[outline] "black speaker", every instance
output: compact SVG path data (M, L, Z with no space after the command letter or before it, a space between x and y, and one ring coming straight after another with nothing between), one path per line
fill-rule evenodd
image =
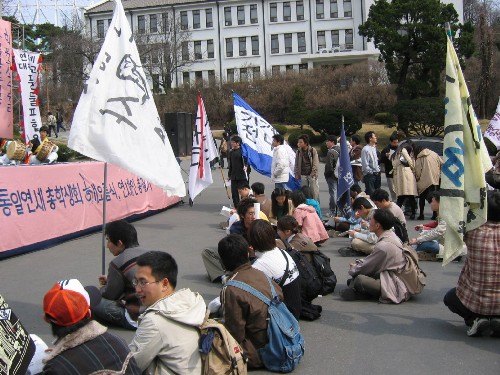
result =
M192 113L175 112L176 113L164 113L164 127L167 134L174 153L175 157L190 156L191 154L194 121L194 117Z

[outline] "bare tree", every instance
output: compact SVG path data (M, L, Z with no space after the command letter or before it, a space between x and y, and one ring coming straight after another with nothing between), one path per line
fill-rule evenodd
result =
M190 47L189 49L191 34L188 30L183 30L179 18L169 22L167 21L160 23L158 33L154 33L136 32L135 37L136 42L144 69L153 81L153 86L162 89L165 93L171 88L176 75L183 67L191 65L193 60L193 54Z

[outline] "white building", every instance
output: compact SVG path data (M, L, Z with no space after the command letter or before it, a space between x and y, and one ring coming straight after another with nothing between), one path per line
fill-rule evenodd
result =
M373 43L358 35L358 26L366 21L373 0L293 0L287 1L264 0L121 0L134 33L145 34L153 40L170 20L178 20L181 29L190 31L190 40L182 45L178 58L192 61L179 68L173 78L172 87L192 82L197 79L210 80L216 77L224 81L246 80L268 72L298 71L323 65L350 64L377 58L379 54ZM107 0L86 9L85 17L91 39L103 39L111 21L114 2ZM463 13L463 0L443 1L453 3L461 20Z

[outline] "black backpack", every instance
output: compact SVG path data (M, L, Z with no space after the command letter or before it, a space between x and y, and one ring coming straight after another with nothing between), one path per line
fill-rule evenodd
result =
M404 244L409 242L409 238L408 233L406 227L406 225L396 218L393 228L395 233L399 238L402 242Z
M297 266L299 273L301 294L302 300L309 302L316 298L322 290L322 281L318 274L317 275L316 269L308 260L304 254L299 251L292 248L293 247L288 247L286 250Z
M333 293L337 282L337 278L330 265L330 258L323 253L319 250L315 250L317 251L311 252L312 258L312 263L315 269L321 280L322 284L321 290L319 294L323 295L323 296L328 294Z

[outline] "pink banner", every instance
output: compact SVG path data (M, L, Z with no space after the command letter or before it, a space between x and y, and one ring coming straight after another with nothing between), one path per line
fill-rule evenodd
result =
M11 23L0 19L0 137L12 139L13 137L13 113L12 90L12 77L11 66L12 62L11 29Z
M102 212L104 195L103 180L104 162L86 162L49 165L1 167L0 180L0 227L3 234L0 243L0 258L47 247L54 239L75 237L77 233L102 224ZM107 222L122 219L132 215L165 208L180 201L179 197L168 197L163 190L141 178L112 165L108 164L107 191ZM44 229L34 231L33 228Z

